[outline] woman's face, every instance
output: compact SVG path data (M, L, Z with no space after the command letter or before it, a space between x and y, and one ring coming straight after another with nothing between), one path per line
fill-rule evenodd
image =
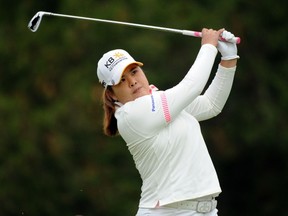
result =
M112 86L113 92L112 98L118 101L123 104L136 99L139 97L144 96L150 94L150 90L148 81L144 73L140 67L136 64L132 64L127 67L123 74L119 84Z

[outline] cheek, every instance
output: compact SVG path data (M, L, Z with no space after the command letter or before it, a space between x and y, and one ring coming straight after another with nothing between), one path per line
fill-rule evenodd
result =
M148 85L149 85L149 84L148 80L144 74L143 74L141 78L142 83Z
M114 95L115 99L121 102L122 101L126 100L127 96L128 98L129 93L127 89L127 88L122 87L118 87L114 89Z

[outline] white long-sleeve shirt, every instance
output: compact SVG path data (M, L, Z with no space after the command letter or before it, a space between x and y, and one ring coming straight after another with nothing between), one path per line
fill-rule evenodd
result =
M232 68L225 68L219 65L217 72L212 82L203 95L200 95L204 88L208 80L217 53L217 49L213 46L207 44L202 46L192 67L182 81L174 87L165 91L152 91L151 95L147 95L125 104L117 109L115 115L117 119L119 133L125 141L132 156L143 181L141 197L139 207L148 208L154 208L157 204L161 206L167 204L184 200L193 199L212 194L219 194L221 191L217 175L202 135L198 121L205 120L213 117L220 113L227 99L230 92L236 67Z

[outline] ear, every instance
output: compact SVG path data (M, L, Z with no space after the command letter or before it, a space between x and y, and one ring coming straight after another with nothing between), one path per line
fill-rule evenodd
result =
M109 87L106 89L108 96L109 94L109 98L110 96L114 101L118 101L118 100L113 91L111 87Z

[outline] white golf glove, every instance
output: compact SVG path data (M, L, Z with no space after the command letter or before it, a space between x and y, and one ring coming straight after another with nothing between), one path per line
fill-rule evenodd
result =
M219 40L218 45L217 47L222 56L221 59L224 60L229 60L241 58L237 55L237 48L236 43L232 43L228 41L234 38L234 34L225 30L224 30L221 36L228 42L220 41Z

